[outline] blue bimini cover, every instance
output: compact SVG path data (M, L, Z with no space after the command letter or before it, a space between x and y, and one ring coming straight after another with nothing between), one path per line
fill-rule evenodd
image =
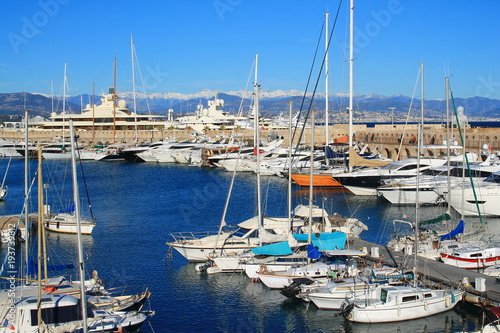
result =
M345 233L341 232L334 232L332 233L316 233L311 235L312 245L316 247L318 251L335 250L339 250L344 249L346 243L347 237ZM299 241L308 241L308 234L293 234L293 237Z
M288 255L292 254L292 251L288 242L289 241L282 241L284 242L280 242L266 245L254 248L251 250L254 254L259 255Z

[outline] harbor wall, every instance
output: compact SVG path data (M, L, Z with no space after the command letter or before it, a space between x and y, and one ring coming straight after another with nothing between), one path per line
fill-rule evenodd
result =
M360 147L367 145L366 152L378 152L387 158L399 159L417 155L417 149L416 144L411 142L411 138L418 136L417 124L403 125L380 124L373 127L365 125L353 125L354 136L353 140ZM480 153L486 144L493 152L500 151L500 128L478 128L466 128L463 134L466 150L470 152ZM133 142L137 133L133 130L93 130L75 129L75 134L79 136L79 140L83 145ZM158 129L137 131L140 143L174 139L178 141L190 140L194 138L193 132L188 130ZM424 125L423 135L424 145L442 145L448 136L446 127L440 124ZM229 130L207 130L205 134L212 139L234 136L236 139L252 144L254 134L252 130L237 129L233 131ZM63 134L61 130L29 128L29 141L36 142L46 142L61 138ZM288 143L289 129L263 129L260 133L261 141L267 142L277 138L283 138ZM332 143L348 135L350 127L346 124L334 124L329 127L329 141ZM24 141L25 135L24 129L0 128L0 138L18 141ZM320 146L326 142L326 127L317 125L314 130L315 145ZM445 153L446 149L426 149L422 150L424 156L438 156ZM310 145L311 137L311 129L304 129L301 142L306 145ZM450 129L451 144L455 141L459 146L461 139L457 129ZM294 136L294 146L298 142L300 130ZM68 136L68 130L64 135Z

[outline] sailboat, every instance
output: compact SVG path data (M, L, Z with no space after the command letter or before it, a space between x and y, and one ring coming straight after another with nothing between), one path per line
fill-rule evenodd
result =
M206 262L209 256L213 255L238 254L250 249L266 243L272 243L286 240L288 236L288 221L275 221L269 220L269 230L263 221L260 204L260 173L257 171L257 195L258 215L239 224L237 230L227 231L222 231L226 224L223 217L219 226L219 230L210 234L204 233L202 238L199 234L181 232L170 234L175 241L167 242L169 249L175 249L188 260L194 262ZM254 121L258 124L259 118L259 86L257 82L257 75L258 55L256 55L255 66L255 80L254 89L255 101L254 105L255 115ZM254 126L255 130L254 149L255 153L259 151L259 126ZM260 154L256 153L257 167L258 169L260 164Z
M9 160L6 168L2 182L0 186L0 200L2 200L6 197L8 192L8 188L5 184L7 176L10 166L12 158L12 154L9 158Z
M453 308L461 299L465 292L458 289L435 289L419 285L417 280L418 244L419 226L418 228L419 210L418 200L416 200L416 221L414 226L415 236L414 234L413 275L413 280L411 284L405 285L382 285L378 286L365 296L349 300L345 302L341 311L345 318L350 321L365 323L379 323L400 321L421 318L444 312ZM418 134L419 135L417 152L419 157L421 148L423 123L420 123ZM422 122L424 111L424 102L423 65L421 63L422 79ZM418 185L417 187L417 197L418 195Z
M77 225L76 206L74 203L71 206L56 213L50 212L50 207L51 206L47 205L43 215L45 216L44 223L46 229L55 232L76 234L77 232L81 232L83 234L91 234L96 224L93 218L85 218L87 219L80 218L80 229ZM78 150L74 152L78 154ZM72 171L76 173L76 169Z

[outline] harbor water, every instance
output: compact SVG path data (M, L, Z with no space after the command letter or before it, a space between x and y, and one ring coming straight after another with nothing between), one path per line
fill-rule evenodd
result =
M418 332L471 332L480 325L481 315L479 309L463 304L453 310L428 318L397 323L370 325L349 323L332 311L318 310L314 305L284 297L277 291L268 289L260 283L252 282L241 273L209 275L195 271L195 267L174 251L169 254L166 242L170 240L170 233L181 231L213 231L218 230L233 173L215 168L200 168L186 165L91 161L81 163L85 176L79 175L83 214L88 215L85 196L87 190L97 224L92 234L83 236L86 270L90 273L96 269L107 288L146 285L153 294L145 307L157 312L143 327L142 332ZM378 197L357 197L342 189L315 189L314 194L315 205L323 206L328 212L358 218L370 228L361 234L361 238L384 245L393 231L393 220L405 218L412 222L415 215L415 207L394 207ZM55 211L64 208L72 198L70 161L46 160L44 164L45 201ZM256 215L256 175L242 172L236 176L226 218L227 224L236 224ZM262 177L262 191L263 213L267 216L287 216L287 180L279 177ZM24 183L24 159L12 159L6 181L9 191L5 201L0 202L0 214L20 214L23 205ZM76 236L48 232L48 253L51 264L76 262ZM310 190L294 187L292 192L293 204L308 204ZM443 213L443 206L421 208L422 218L431 218ZM78 279L76 269L56 273ZM3 157L0 161L0 176L4 173L9 160ZM30 203L36 211L36 181ZM473 218L466 228L474 228L481 222ZM36 161L31 161L30 172L32 178L36 170ZM2 243L1 252L5 254L7 245Z

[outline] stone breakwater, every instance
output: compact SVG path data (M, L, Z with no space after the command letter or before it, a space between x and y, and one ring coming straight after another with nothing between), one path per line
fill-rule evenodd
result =
M402 158L417 155L416 143L411 140L418 136L417 125L400 125L383 124L370 127L364 125L354 125L353 130L354 136L353 141L362 147L366 143L368 152L378 152L389 158ZM480 153L486 145L493 152L500 151L500 128L466 128L462 135L467 151ZM76 129L75 133L79 136L79 141L85 145L133 142L136 135L135 130L100 130L96 131ZM186 130L154 129L138 131L137 135L140 143L174 139L178 141L189 140L195 137L192 131ZM460 145L461 136L456 129L447 130L443 125L437 124L424 126L423 145L440 145L445 142L448 135ZM69 135L69 130L64 133L60 130L30 128L28 134L30 142L48 142ZM212 139L225 138L233 136L238 140L245 141L250 144L253 142L253 130L212 130L206 131L205 135ZM288 142L289 133L288 129L270 129L261 129L260 136L262 141L266 142L279 137ZM329 127L329 142L333 143L348 135L350 127L346 124L336 124ZM13 129L1 128L0 133L0 138L18 141L24 141L25 135L24 129ZM319 146L326 142L324 126L318 126L314 128L315 145ZM423 152L424 156L438 156L445 153L445 149L435 149L425 148ZM302 142L310 146L311 130L306 129L302 136ZM300 130L295 132L294 139L294 145L298 142Z

